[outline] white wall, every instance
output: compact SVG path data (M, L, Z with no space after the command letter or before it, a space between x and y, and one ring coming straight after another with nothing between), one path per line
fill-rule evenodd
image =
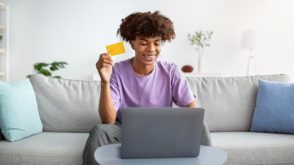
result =
M186 0L151 0L145 1L120 0L8 0L10 7L10 60L11 81L24 79L26 75L33 73L33 63L40 62L65 61L70 64L63 70L58 72L63 78L78 79L91 79L92 74L96 72L95 64L99 54L106 51L104 46L119 40L115 33L122 18L135 11L150 11L159 10L173 20L176 28L176 39L170 43L165 43L160 59L174 62L180 66L193 63L196 59L196 52L187 39L187 34L197 30L214 30L211 46L206 49L203 61L204 72L221 73L225 75L245 75L248 52L241 49L240 44L243 32L248 29L255 30L257 37L257 46L254 52L257 61L259 74L285 73L294 75L293 65L294 61L294 1L290 0ZM134 54L128 45L126 55L116 57L116 62L130 57Z

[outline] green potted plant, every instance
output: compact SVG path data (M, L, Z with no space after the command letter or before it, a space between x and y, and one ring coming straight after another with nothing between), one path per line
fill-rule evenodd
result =
M66 67L64 66L69 64L63 61L54 61L56 62L48 63L41 62L39 63L35 63L33 67L34 67L34 70L38 73L36 74L41 74L47 77L60 78L62 77L58 75L53 75L53 72Z
M197 62L196 66L197 70L196 70L198 74L202 73L202 58L205 47L209 47L210 45L209 43L213 34L213 31L196 31L192 34L188 33L188 38L191 44L195 46L195 49L198 53Z

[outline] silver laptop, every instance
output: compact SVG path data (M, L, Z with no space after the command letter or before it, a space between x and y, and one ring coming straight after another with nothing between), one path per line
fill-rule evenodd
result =
M202 134L202 130L204 114L204 109L200 108L129 108L121 110L122 116L122 135L121 158L165 158L188 157L197 157L199 154Z

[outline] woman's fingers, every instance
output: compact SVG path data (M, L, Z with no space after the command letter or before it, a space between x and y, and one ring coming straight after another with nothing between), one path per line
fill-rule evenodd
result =
M110 56L106 53L102 53L102 55L101 53L98 62L97 60L96 67L100 68L104 66L111 65L112 67L112 57ZM105 65L106 64L108 65Z

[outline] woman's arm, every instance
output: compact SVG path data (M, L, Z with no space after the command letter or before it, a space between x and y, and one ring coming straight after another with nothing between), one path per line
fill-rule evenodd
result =
M106 53L102 53L104 54L101 54L99 59L97 63L96 62L96 67L98 71L101 78L101 91L99 105L99 113L101 120L103 124L111 124L115 123L116 117L116 111L113 105L111 95L110 84L110 80L112 72L112 58Z
M110 83L101 83L101 92L99 106L99 113L101 120L103 124L111 124L115 123L116 117L116 111L113 105L111 96L110 87Z

